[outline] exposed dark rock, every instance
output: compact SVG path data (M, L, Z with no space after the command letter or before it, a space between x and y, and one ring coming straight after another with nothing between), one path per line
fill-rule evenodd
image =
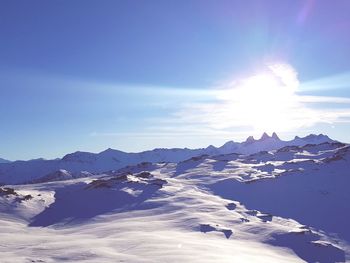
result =
M11 195L15 195L17 196L18 194L13 188L5 187L1 188L0 189L0 196L6 195L5 196Z

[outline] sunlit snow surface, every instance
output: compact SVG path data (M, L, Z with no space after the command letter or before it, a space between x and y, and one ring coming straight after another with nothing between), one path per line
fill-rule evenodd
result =
M233 154L195 157L179 163L145 164L81 178L59 181L51 181L32 184L2 186L0 194L0 261L7 262L275 262L345 262L350 260L350 226L350 173L350 147L339 143L323 143L325 144L287 147L278 150L247 155Z

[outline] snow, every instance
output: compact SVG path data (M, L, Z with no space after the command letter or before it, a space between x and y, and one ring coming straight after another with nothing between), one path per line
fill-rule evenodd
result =
M157 149L136 153L128 153L117 150L108 149L99 153L80 152L80 151L66 155L61 159L50 160L38 159L27 161L18 161L7 163L0 163L0 184L19 184L34 181L40 178L48 177L60 170L65 170L69 173L76 174L82 171L86 171L90 173L99 173L111 170L119 169L128 165L135 165L144 162L158 163L163 162L180 162L199 155L216 155L234 153L247 154L251 154L263 151L269 151L278 149L287 146L303 146L307 144L315 144L336 142L324 135L309 135L303 138L297 138L291 141L281 141L275 133L271 137L264 133L260 140L256 140L252 137L249 137L246 142L239 143L231 141L218 148L211 146L201 149L182 149L178 148L170 149Z
M53 204L60 200L58 205L52 205L41 213L46 219L56 219L52 222L34 220L36 225L48 225L48 223L56 223L55 227L28 227L22 222L1 219L1 230L2 235L0 251L6 262L20 262L32 260L41 260L48 262L72 261L77 262L114 262L118 261L135 262L176 262L180 261L191 262L198 260L205 262L223 262L234 260L246 260L250 262L280 262L286 260L290 262L303 262L287 250L256 241L262 237L256 234L251 237L238 238L241 234L239 228L231 230L233 224L244 224L236 222L239 215L227 209L225 200L214 196L210 196L193 186L179 184L179 179L170 179L169 185L157 193L152 200L147 192L148 199L139 205L139 200L131 198L125 199L126 205L118 208L118 212L111 212L122 203L115 204L122 192L111 189L92 189L81 188L82 182L76 181L66 189L69 193L56 195L56 199ZM206 232L200 227L210 224L214 226L215 231ZM221 231L222 229L234 232L228 239ZM92 212L101 214L91 219ZM53 210L48 218L45 211ZM46 185L40 185L39 189L47 189ZM61 219L68 214L69 221ZM22 191L30 186L20 186ZM108 207L109 213L100 209ZM77 187L74 192L70 187ZM219 220L220 216L227 219ZM256 222L257 226L264 223ZM80 205L86 202L86 207ZM150 186L144 185L145 190ZM54 188L59 186L50 185ZM74 209L79 207L78 212ZM74 199L76 203L71 204Z
M248 154L237 154L201 155L177 162L156 163L145 162L92 174L86 172L80 177L67 170L57 170L50 176L26 184L2 186L0 192L0 248L1 262L181 262L345 262L350 260L350 235L348 224L350 217L348 206L350 199L348 170L350 159L349 145L330 142L318 144L308 144ZM92 161L91 155L79 154L78 160L84 163ZM112 155L114 150L109 149L102 154L107 159ZM263 140L276 140L272 136Z
M0 163L8 163L11 161L1 158L0 159Z

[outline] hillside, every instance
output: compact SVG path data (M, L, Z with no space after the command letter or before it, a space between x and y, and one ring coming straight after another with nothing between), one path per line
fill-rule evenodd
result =
M80 262L191 262L345 262L350 260L350 233L348 228L350 193L348 189L350 178L347 171L350 164L350 151L348 145L337 142L325 142L300 146L285 146L276 150L245 154L234 153L193 157L179 162L153 163L149 162L94 174L75 176L64 170L53 174L45 180L22 185L7 185L0 188L0 211L1 231L0 252L6 262L59 262L63 261Z

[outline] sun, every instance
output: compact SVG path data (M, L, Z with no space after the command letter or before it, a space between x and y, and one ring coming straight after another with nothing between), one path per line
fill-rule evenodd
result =
M296 71L292 67L287 64L273 64L268 66L266 70L243 79L239 81L234 82L230 88L223 89L219 91L218 97L225 104L226 110L232 114L232 120L253 128L258 133L264 131L268 132L277 131L287 131L296 125L292 121L298 121L294 118L290 118L298 111L299 104L296 94L299 84Z

